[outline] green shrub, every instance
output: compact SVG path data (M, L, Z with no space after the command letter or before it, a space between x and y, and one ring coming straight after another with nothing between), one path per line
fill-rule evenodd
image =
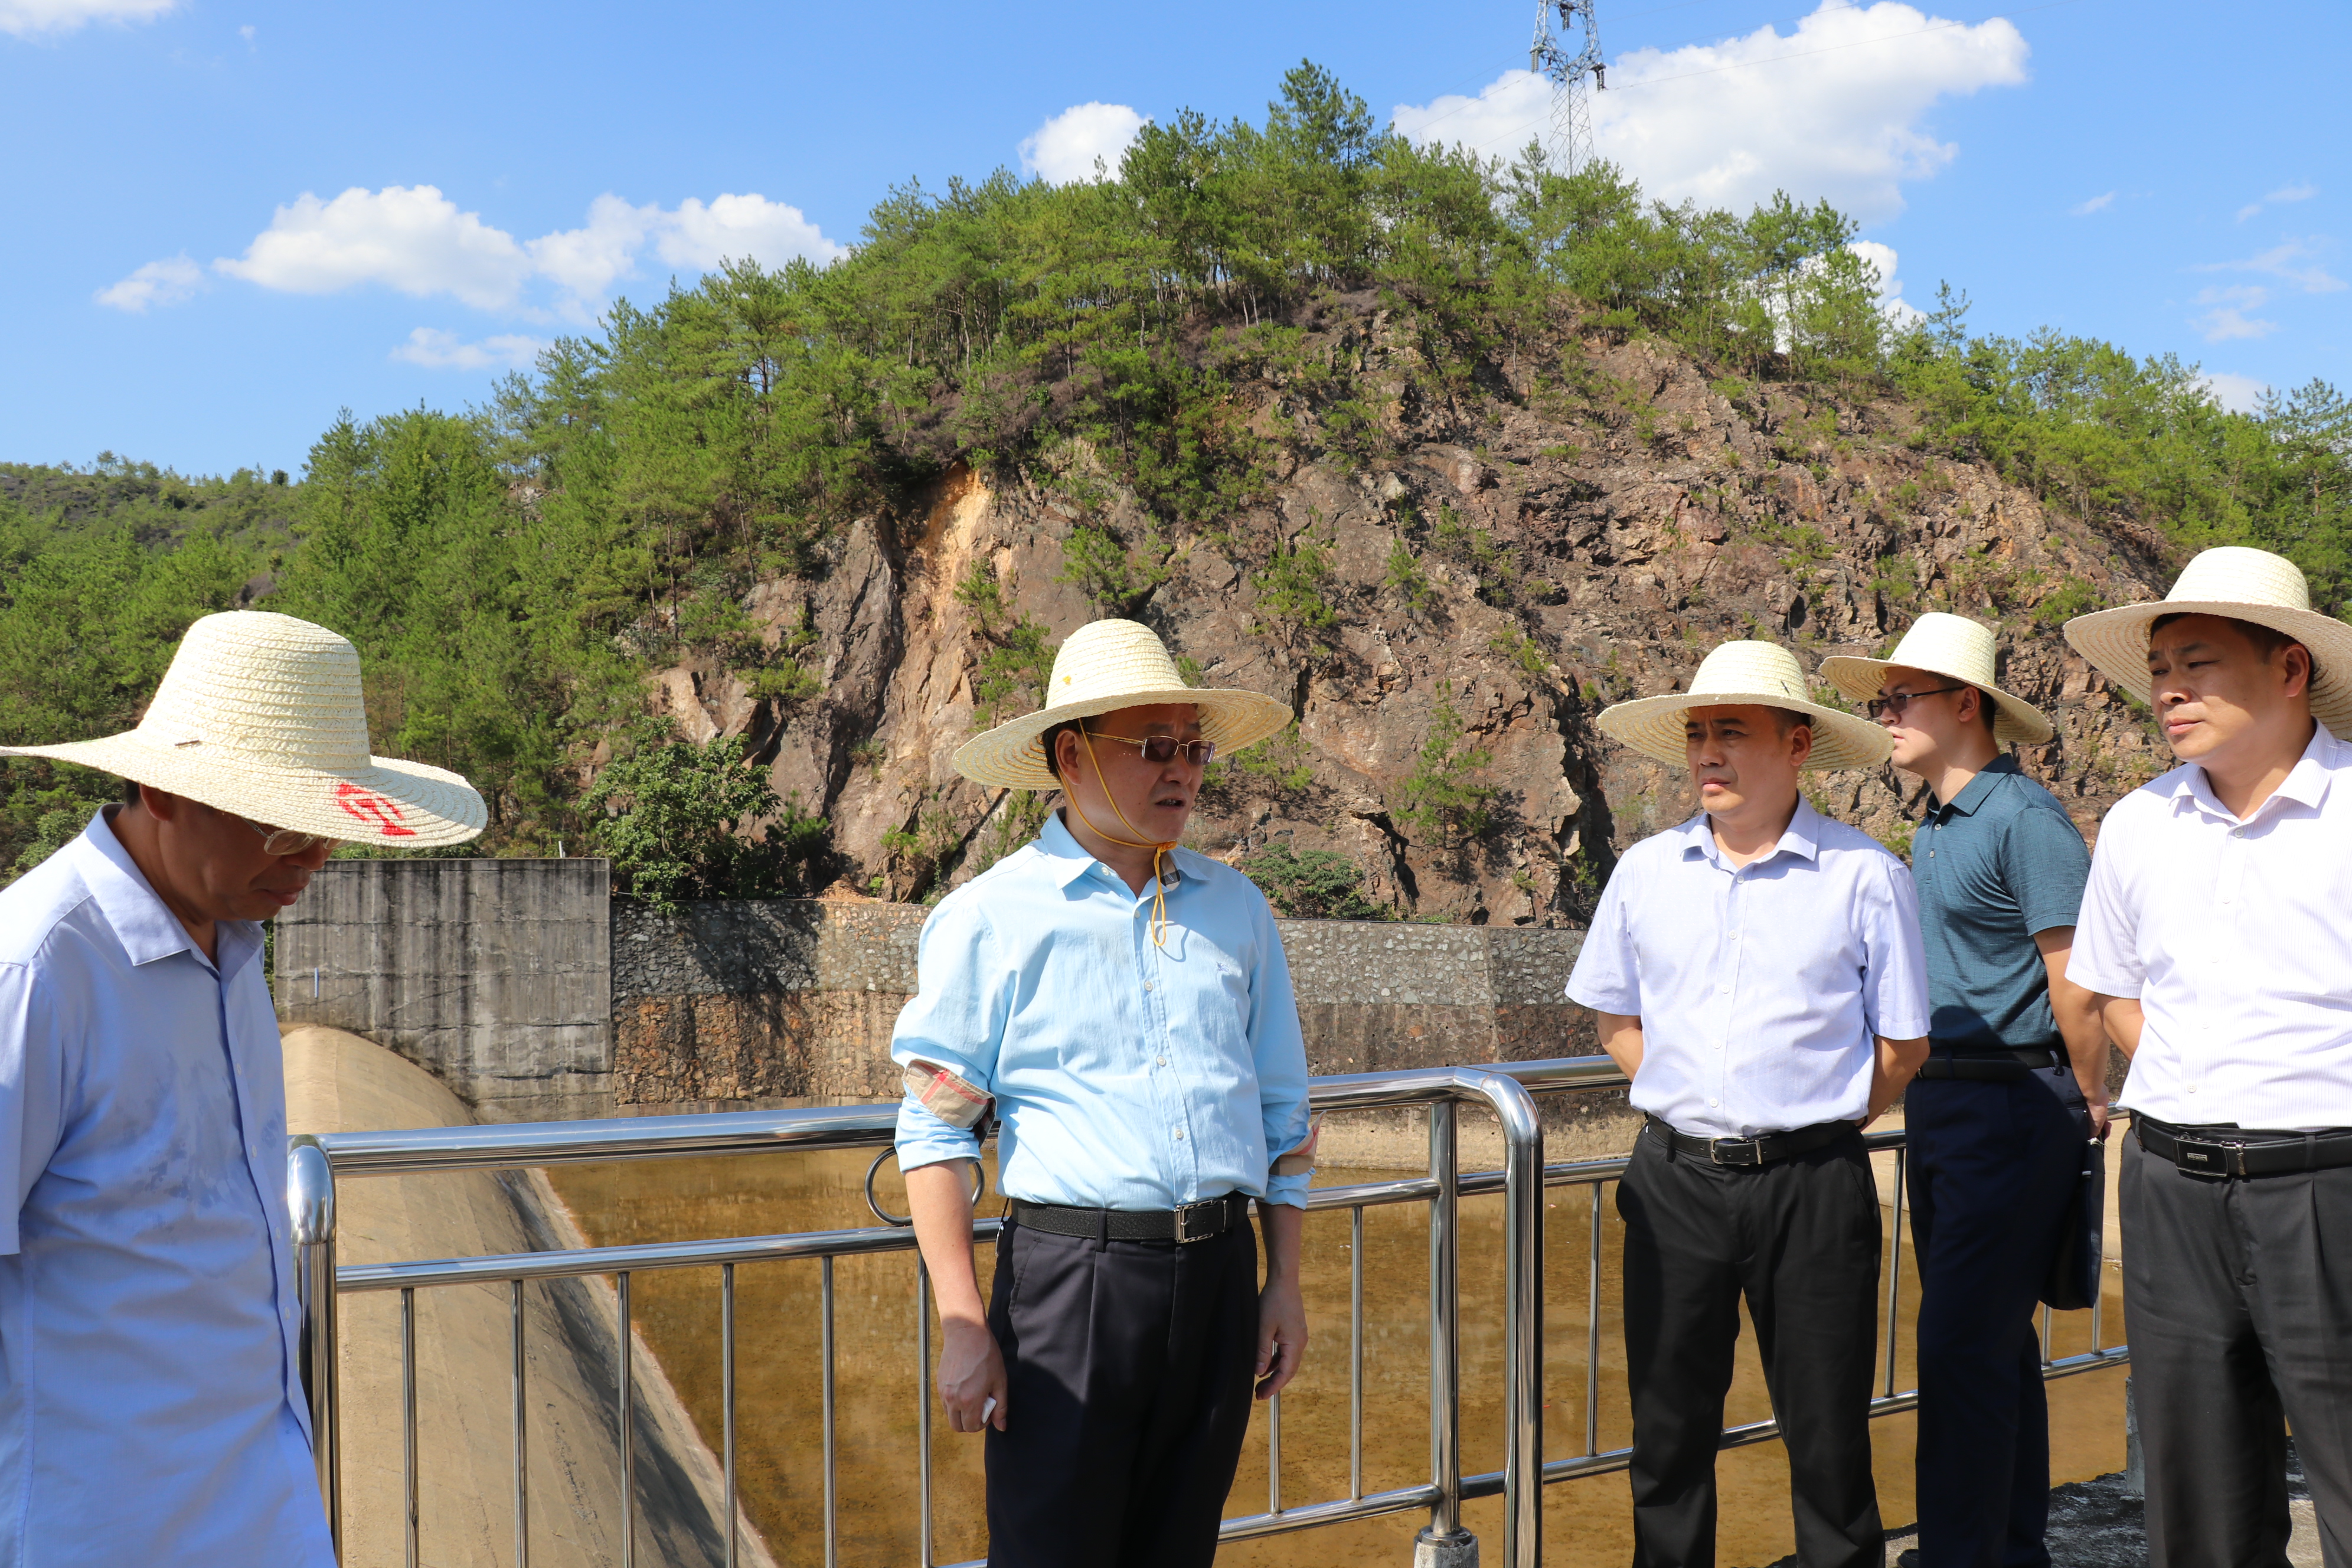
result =
M1364 921L1391 921L1396 918L1394 910L1366 897L1363 892L1364 871L1345 855L1325 850L1295 851L1287 843L1276 844L1241 862L1241 868L1259 887L1278 913L1287 918Z
M780 803L763 770L746 763L741 738L719 739L699 746L656 730L641 733L633 751L606 766L583 804L593 820L592 837L613 859L616 892L668 910L688 900L793 897L805 893L828 858L827 823L801 811L796 797Z

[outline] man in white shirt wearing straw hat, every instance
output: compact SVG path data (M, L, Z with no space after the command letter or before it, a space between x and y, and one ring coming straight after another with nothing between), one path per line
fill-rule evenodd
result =
M2037 1568L2047 1563L2048 1415L2033 1314L2063 1247L2084 1244L2079 1224L2087 1144L2106 1113L2106 1042L2089 994L2064 978L2090 858L2080 833L2053 795L2026 776L2003 744L2047 742L2054 730L2041 711L1997 685L1994 634L1961 616L1922 614L1886 659L1831 657L1822 672L1889 731L1895 766L1924 781L1933 795L1912 847L1932 1011L1931 1051L1906 1098L1910 1216L1922 1290L1916 1336L1920 1399L1916 1460L1920 1563L1927 1568Z
M1904 865L1864 833L1820 816L1800 789L1804 770L1877 767L1889 755L1889 738L1869 721L1813 701L1794 656L1769 642L1729 641L1707 655L1686 692L1618 704L1599 716L1602 731L1640 753L1691 771L1699 815L1629 849L1607 885L1566 991L1598 1013L1601 1044L1632 1079L1630 1100L1647 1118L1617 1194L1625 1226L1623 1311L1633 1426L1632 1476L1637 1568L1713 1563L1716 1458L1744 1295L1790 1463L1797 1559L1803 1568L1879 1568L1884 1550L1867 1428L1882 1237L1879 1204L1860 1130L1894 1100L1927 1052L1929 1016L1913 883Z
M292 904L339 840L415 847L465 841L484 825L481 798L455 773L369 755L357 654L341 636L284 615L232 611L192 625L139 725L126 734L66 744L0 749L99 768L131 781L124 804L104 808L79 837L0 893L0 1180L11 1184L0 1212L0 1560L29 1568L144 1564L331 1566L297 1357L299 1319L291 1265L283 1074L273 1006L261 973L262 921Z
M2195 556L2164 601L2099 612L2067 623L2067 639L2112 682L2149 708L2180 765L2120 800L2105 817L2069 966L2072 978L2099 995L2108 1032L2132 1058L2120 1100L2135 1119L2120 1163L2123 1258L2137 1419L2145 1455L2148 1558L2158 1568L2284 1562L2290 1529L2284 1445L2291 1426L2329 1564L2352 1562L2352 626L2310 609L2306 582L2294 563L2263 551L2225 546Z
M919 1240L936 1289L944 1337L937 1385L955 1431L985 1431L990 1562L999 1568L1207 1568L1247 1424L1252 1394L1269 1398L1296 1374L1307 1339L1297 1265L1311 1155L1305 1051L1285 956L1266 900L1241 872L1177 847L1209 761L1283 729L1289 710L1259 693L1187 688L1156 635L1137 623L1108 619L1079 628L1057 651L1044 710L986 731L955 753L958 771L987 785L1063 792L1065 803L1033 842L945 898L924 926L917 994L898 1019L892 1052L907 1077L897 1142ZM999 1126L1000 1184L1012 1205L985 1304L973 1268L969 1173L992 1102ZM1265 1237L1265 1281L1247 1215L1255 1198Z

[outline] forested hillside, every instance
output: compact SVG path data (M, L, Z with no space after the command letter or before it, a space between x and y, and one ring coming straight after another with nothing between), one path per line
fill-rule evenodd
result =
M1930 606L1999 619L2014 646L2011 679L2061 710L2061 739L2025 754L2086 816L2158 765L2139 725L2056 639L2063 617L2161 584L2189 549L2242 541L2293 554L2335 612L2352 595L2352 404L2317 382L2247 416L2220 408L2188 365L2079 339L1972 337L1958 294L1924 320L1890 321L1841 214L1780 200L1746 215L1659 206L1604 166L1562 179L1531 152L1508 164L1409 145L1318 68L1299 68L1258 125L1185 116L1147 128L1110 180L1058 188L1010 177L888 195L851 255L828 268L736 266L558 344L482 409L342 420L320 437L298 483L184 480L110 461L88 472L0 468L0 740L54 740L127 724L187 618L248 602L324 621L362 647L378 749L465 771L492 801L488 853L608 847L649 896L827 888L922 899L1024 837L1034 814L954 778L945 757L972 725L1034 705L1057 639L1095 614L1129 614L1159 626L1202 679L1282 691L1303 710L1298 731L1218 769L1195 833L1202 848L1244 861L1295 911L1542 922L1577 919L1624 842L1681 812L1678 784L1601 742L1589 721L1602 701L1673 688L1722 636L1765 634L1821 653L1879 647ZM104 782L21 761L8 765L0 868L42 854ZM1905 803L1892 777L1835 780L1823 801L1900 844Z

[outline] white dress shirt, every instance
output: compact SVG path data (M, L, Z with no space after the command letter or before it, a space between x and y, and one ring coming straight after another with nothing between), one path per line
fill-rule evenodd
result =
M2164 1121L2284 1131L2352 1127L2352 748L2320 725L2284 782L2242 821L2217 801L2202 766L2184 764L2130 794L2109 810L2100 833L2067 973L2076 983L2101 994L2141 1002L2146 1024L2118 1103Z
M1930 1015L1916 892L1908 868L1865 834L1821 815L1803 799L1775 847L1741 868L1731 865L1717 845L1706 813L1630 848L1610 879L1566 989L1570 1000L1601 1011L1641 1017L1645 1047L1630 1101L1691 1136L1747 1137L1866 1116L1877 1036L1904 1040L1927 1035Z
M283 1072L275 1014L261 975L261 929L251 921L221 924L216 967L149 888L101 814L79 837L0 893L0 1175L11 1187L0 1212L0 1568L173 1564L221 1568L333 1568L297 1367L299 1317L291 1267Z

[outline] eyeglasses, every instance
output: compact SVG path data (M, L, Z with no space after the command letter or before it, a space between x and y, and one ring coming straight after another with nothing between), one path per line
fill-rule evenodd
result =
M1900 693L1886 697L1870 700L1866 705L1867 715L1874 721L1886 715L1900 718L1910 702L1926 696L1956 692L1970 689L1961 684L1918 692Z
M1191 765L1205 769L1216 754L1216 743L1204 740L1182 741L1168 736L1152 736L1141 740L1085 731L1089 736L1138 746L1145 760L1154 764L1164 765L1181 753Z
M346 841L326 836L269 826L237 816L237 820L262 837L265 853L275 857L289 857L306 853L323 844L331 849Z

